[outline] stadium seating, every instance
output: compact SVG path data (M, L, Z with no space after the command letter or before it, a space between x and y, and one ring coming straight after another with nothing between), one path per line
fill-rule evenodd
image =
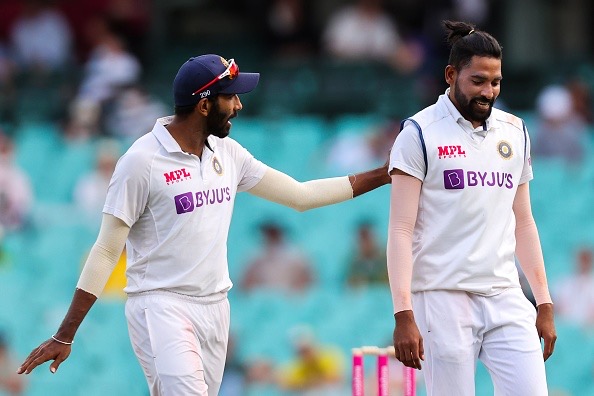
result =
M246 256L258 246L257 224L271 218L281 219L290 229L291 235L313 258L317 277L315 285L304 295L292 296L263 291L246 294L235 288L231 290L232 330L237 335L240 357L247 360L263 356L279 363L287 360L291 353L289 334L293 327L305 324L312 327L320 341L338 345L347 357L352 347L368 344L381 345L390 343L393 323L390 292L387 287L350 291L344 281L346 259L352 246L355 227L362 219L374 221L381 236L386 234L388 218L389 188L385 187L354 200L303 213L258 199L248 194L239 194L229 236L229 262L232 279L238 283ZM93 242L96 230L84 224L72 213L71 198L73 183L82 171L90 167L95 147L93 142L77 146L66 146L52 125L32 124L21 127L17 140L17 159L31 177L35 186L36 204L29 227L6 236L2 245L11 258L11 264L0 268L0 328L8 334L18 358L23 358L31 348L54 332L69 303L85 255ZM82 326L70 360L63 365L59 375L51 375L45 367L29 377L27 396L123 394L133 396L146 395L146 385L128 341L122 302L100 300ZM540 232L551 284L572 270L574 248L583 243L594 244L594 205L594 161L590 159L579 169L572 169L557 161L534 159L535 178L531 185L533 210ZM301 117L246 117L235 120L232 135L259 158L301 180L328 175L319 165L319 150L335 131L358 130L377 120L374 116L368 117L347 116L331 120L316 116ZM593 394L594 337L560 321L558 325L559 339L555 354L547 364L551 389L577 395ZM493 393L486 370L479 365L477 377L477 394ZM255 385L246 395L276 395L277 390Z

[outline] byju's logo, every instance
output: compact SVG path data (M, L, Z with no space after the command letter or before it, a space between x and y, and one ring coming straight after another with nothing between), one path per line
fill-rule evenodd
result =
M462 169L452 169L450 170L444 170L444 185L445 189L463 189L466 187L499 187L508 189L512 189L514 186L513 177L511 173L502 172L466 171L466 172Z
M192 192L186 192L188 193L181 194L174 197L176 208L177 214L192 212L194 209L195 205Z
M445 189L464 189L464 171L461 169L453 169L451 170L444 170L444 183Z
M194 193L188 192L175 196L174 199L177 214L180 214L192 212L196 208L200 208L204 206L218 205L226 202L230 202L232 198L230 187L221 187L219 188L199 191Z

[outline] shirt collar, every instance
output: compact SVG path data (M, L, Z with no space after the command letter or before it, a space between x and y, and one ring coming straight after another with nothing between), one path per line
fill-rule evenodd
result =
M165 116L167 117L162 117L157 120L153 128L152 132L163 147L170 153L183 152L181 148L175 139L174 139L166 128L166 127L172 120L174 116Z
M163 147L170 153L177 153L175 152L183 153L183 151L175 139L174 139L166 128L167 125L173 120L173 116L167 116L158 118L153 128L152 132ZM207 137L207 141L210 147L205 146L205 150L203 155L206 153L207 157L211 155L213 151L216 144L216 140L211 136Z

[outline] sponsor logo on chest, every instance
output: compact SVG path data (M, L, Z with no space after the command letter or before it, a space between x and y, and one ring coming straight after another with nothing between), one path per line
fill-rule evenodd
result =
M453 158L466 158L466 151L459 145L447 145L445 146L438 146L438 159Z
M504 172L490 171L466 171L462 169L443 170L444 188L449 190L454 189L462 189L472 187L501 188L511 189L514 187L514 183L512 174Z
M185 167L180 169L164 173L165 181L167 185L169 185L183 181L191 179L191 175L189 171L186 171Z
M219 188L211 189L195 192L188 192L177 195L174 197L174 201L177 214L180 214L192 212L196 208L207 206L219 205L231 201L231 191L230 187L221 187Z

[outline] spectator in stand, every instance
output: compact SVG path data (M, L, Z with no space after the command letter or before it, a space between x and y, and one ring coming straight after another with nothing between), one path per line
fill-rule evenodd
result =
M302 292L309 288L313 278L310 261L298 246L293 245L286 241L286 229L274 221L263 222L260 228L263 238L263 245L254 258L248 262L241 284L242 290L247 291L263 288L288 292Z
M43 75L55 72L65 71L66 66L73 61L72 44L72 35L70 27L66 19L50 0L25 0L21 15L16 20L10 32L11 42L17 63L21 68L30 73Z
M248 389L261 386L268 386L274 383L274 370L272 362L264 358L251 358L245 361L238 357L237 350L237 334L232 333L229 337L229 344L227 350L227 356L222 383L218 396L244 396L247 394L259 394L252 389L251 393L247 391Z
M152 97L139 85L134 85L123 90L115 99L113 103L112 110L106 117L106 130L109 135L130 142L151 131L154 124L154 120L162 117L168 114L168 110L164 103Z
M559 158L570 164L580 164L584 156L583 144L587 133L585 120L576 113L572 97L568 89L561 85L552 85L544 88L537 98L537 110L538 124L535 133L535 139L533 150L534 158Z
M14 160L14 147L11 138L0 130L0 226L7 231L15 230L21 228L26 222L33 200L33 194L29 178L25 172L17 166Z
M330 345L322 345L316 340L312 329L308 327L297 326L291 330L292 342L296 356L278 371L278 382L281 390L314 396L344 395L343 379L344 373L344 357L339 349Z
M97 17L101 16L109 20L113 29L119 33L126 43L127 47L139 58L145 56L148 42L147 38L151 24L152 9L154 1L148 0L59 0L60 8L68 20L74 34L74 42L76 58L79 63L84 63L89 57L93 44L86 38L88 27Z
M87 29L87 37L93 44L91 55L84 67L84 76L71 108L72 116L76 118L79 114L94 115L89 119L84 119L85 124L98 124L103 120L110 103L115 99L122 89L138 83L141 73L141 66L136 57L129 52L120 36L115 32L106 18L98 17L89 22Z
M575 272L567 277L559 281L554 290L556 295L555 302L555 308L559 315L569 321L577 325L587 327L594 329L594 284L593 253L592 249L588 247L584 247L577 252L576 261Z
M590 125L594 124L594 120L592 96L591 90L588 84L580 78L576 77L571 79L567 84L567 87L572 98L575 112L588 124Z
M122 154L117 140L107 139L102 141L98 144L95 168L80 179L75 186L74 193L74 204L84 216L89 218L94 225L99 225L101 218L100 213L104 205L110 180L113 174L117 161Z
M18 364L13 358L7 341L3 334L0 334L0 394L5 395L17 396L24 394L25 388L25 382L23 378L16 373L15 368Z
M358 0L355 4L346 6L337 10L330 18L322 34L322 45L328 56L349 60L373 60L387 63L403 74L409 74L414 72L421 66L424 56L420 47L411 42L405 41L399 34L398 29L391 17L384 9L382 0Z
M363 287L374 284L388 285L387 261L385 243L379 243L377 236L373 228L373 224L367 221L359 223L357 230L357 239L355 249L350 255L349 266L347 276L347 281L350 287Z
M399 131L399 121L393 120L383 121L371 124L362 130L361 128L348 128L353 130L338 131L337 136L332 139L326 154L325 165L329 172L354 172L362 166L380 165L385 162L385 158L389 156L390 149Z
M146 61L148 56L147 51L148 35L150 31L150 26L153 0L108 0L105 12L110 21L113 28L125 42L126 46L134 55L138 59L142 61Z
M317 48L317 37L314 26L312 26L311 10L310 3L305 0L273 0L266 12L266 36L270 41L273 53L279 57L283 57L306 56L314 54Z

